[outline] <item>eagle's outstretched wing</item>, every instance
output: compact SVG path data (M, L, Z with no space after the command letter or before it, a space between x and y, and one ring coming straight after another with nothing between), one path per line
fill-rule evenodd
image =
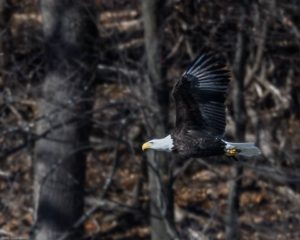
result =
M173 91L173 95L176 105L176 128L185 125L192 129L207 130L214 135L219 136L224 134L226 122L225 121L225 107L224 103L230 77L228 70L224 69L224 65L221 65L216 58L211 55L205 54L201 54L184 73L182 77L175 85Z

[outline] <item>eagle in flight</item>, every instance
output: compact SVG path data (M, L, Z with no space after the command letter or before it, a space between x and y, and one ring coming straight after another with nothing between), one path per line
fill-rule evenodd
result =
M223 65L219 63L218 59L210 54L200 54L190 66L183 74L181 79L176 82L173 91L173 95L176 105L176 119L175 128L171 131L169 135L161 139L154 139L147 142L142 145L142 150L153 149L153 150L173 152L177 154L181 160L193 157L204 157L220 155L224 155L231 158L235 158L239 155L248 157L260 155L260 150L252 143L235 143L224 141L224 135L226 123L225 104L226 95L230 77L228 70L225 69Z

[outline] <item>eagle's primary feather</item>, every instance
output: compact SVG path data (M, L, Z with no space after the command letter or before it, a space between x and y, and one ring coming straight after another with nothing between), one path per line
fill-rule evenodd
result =
M225 129L226 122L225 121L225 106L224 104L229 81L229 72L215 60L213 56L202 54L195 60L183 75L181 79L176 83L173 91L173 95L176 105L176 127L180 127L187 124L189 128L203 130L205 129L215 136L223 136Z

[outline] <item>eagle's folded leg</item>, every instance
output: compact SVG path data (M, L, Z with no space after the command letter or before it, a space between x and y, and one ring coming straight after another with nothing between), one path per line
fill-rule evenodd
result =
M238 161L238 157L237 159L238 154L240 151L240 150L234 147L229 147L231 148L226 148L225 150L225 154L230 160L234 159L232 160Z
M236 157L238 155L239 151L237 148L233 147L229 148L226 148L225 151L225 155L228 157Z

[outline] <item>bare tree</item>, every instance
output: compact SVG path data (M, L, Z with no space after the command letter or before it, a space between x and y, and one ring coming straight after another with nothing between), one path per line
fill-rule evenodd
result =
M11 34L9 25L9 21L11 17L12 13L12 4L10 0L1 0L0 3L0 55L0 64L1 78L0 82L6 81L5 80L5 75L8 75L4 72L7 72L7 68L9 63L9 58L11 55Z
M37 124L38 135L44 137L35 144L34 159L34 166L35 178L34 182L36 226L35 231L35 239L57 239L68 231L74 231L68 239L78 238L82 233L83 228L72 229L75 222L82 216L84 203L85 151L88 147L89 116L88 111L91 107L91 102L87 101L87 96L91 97L92 72L95 66L92 56L96 31L94 15L91 10L94 1L87 1L83 2L63 0L42 0L41 5L46 52L46 71L38 103L40 118Z
M246 70L247 58L247 36L243 29L244 29L246 17L246 6L246 2L245 0L241 6L240 12L240 18L238 23L238 31L237 35L236 48L233 65L233 72L235 77L234 86L233 105L234 103L235 136L236 140L240 142L245 142L246 119L246 115L244 93L244 82ZM227 217L226 234L226 238L229 240L239 239L239 227L238 223L239 207L240 196L242 180L243 169L242 165L237 163L233 167L232 174L233 178L230 182L229 194L228 199Z
M162 45L162 27L161 14L165 1L154 0L146 0L142 2L142 10L144 22L144 30L145 46L148 75L146 76L147 104L150 108L150 114L147 123L155 136L162 136L166 134L166 124L168 120L168 89L163 77L163 73L161 65ZM150 194L151 229L151 240L166 239L175 239L177 234L173 224L174 223L173 208L172 171L169 160L166 156L160 153L148 152L147 156Z

